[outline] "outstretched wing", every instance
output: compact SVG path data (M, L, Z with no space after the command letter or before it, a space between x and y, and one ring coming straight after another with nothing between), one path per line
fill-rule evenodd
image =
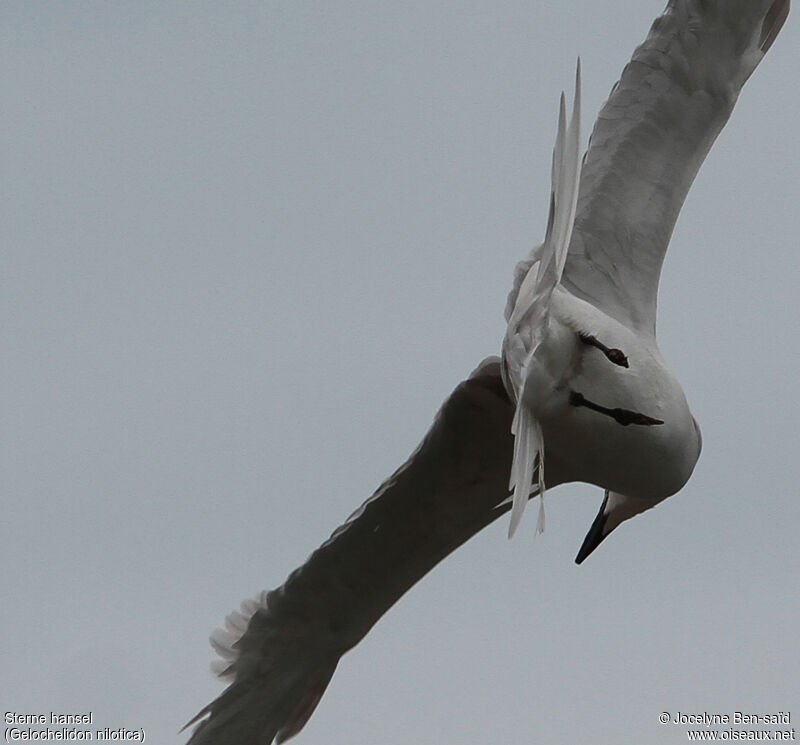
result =
M218 631L211 641L228 663L221 674L234 678L229 688L193 720L203 719L189 740L190 745L259 745L287 740L304 726L321 697L342 654L357 644L382 615L413 585L448 554L511 507L505 500L512 452L511 425L514 410L501 380L499 359L489 358L465 381L458 386L443 405L432 426L417 450L281 587L243 605L243 611L228 616L228 631Z
M789 0L669 0L665 13L654 22L647 40L638 47L601 111L591 136L582 173L575 226L561 284L638 333L655 335L657 287L664 255L681 206L699 168L714 141L728 119L742 87L779 32L789 12Z

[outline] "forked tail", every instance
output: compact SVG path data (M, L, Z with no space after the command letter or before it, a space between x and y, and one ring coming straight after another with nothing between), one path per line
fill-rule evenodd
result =
M512 428L515 440L509 487L513 492L509 537L513 536L531 494L534 471L538 467L538 492L541 501L538 523L539 533L544 529L544 445L541 427L525 401L525 384L531 364L535 364L535 354L546 335L553 292L561 280L574 224L580 180L581 161L580 146L580 60L577 62L574 103L569 125L566 121L565 96L561 95L557 136L552 158L550 211L545 241L535 254L528 273L521 282L509 323L504 352L516 396L516 411Z

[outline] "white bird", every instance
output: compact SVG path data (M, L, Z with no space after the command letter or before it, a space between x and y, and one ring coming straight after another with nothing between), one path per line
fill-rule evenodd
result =
M530 497L564 482L583 481L605 488L605 498L575 560L580 564L620 523L656 505L685 485L699 456L702 438L682 391L660 356L655 337L657 287L662 263L679 210L702 161L730 115L741 88L777 36L789 12L790 0L671 0L626 68L600 113L581 165L579 140L580 67L572 116L567 124L563 95L553 159L551 208L545 240L517 268L506 310L508 325L501 358L488 358L446 399L429 432L409 459L279 588L244 603L211 638L222 659L220 675L233 682L188 724L198 723L189 745L259 745L287 740L303 728L323 694L340 659L410 587L453 550L510 508L512 534Z

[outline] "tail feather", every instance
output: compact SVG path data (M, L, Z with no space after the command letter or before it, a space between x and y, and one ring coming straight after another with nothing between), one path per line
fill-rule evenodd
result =
M580 146L581 72L579 58L576 69L575 95L569 127L565 130L565 102L563 92L561 97L559 129L553 164L553 188L556 198L552 243L552 259L554 263L555 285L560 281L565 264L575 218L579 187L581 165ZM556 173L556 160L559 169Z
M538 532L543 532L545 523L543 503L545 489L544 472L544 446L542 428L524 399L525 382L531 366L536 364L534 357L546 335L553 292L560 282L566 260L575 218L581 171L580 142L580 59L576 71L574 105L568 126L564 93L560 99L558 128L551 169L552 188L550 211L545 241L529 256L530 268L518 288L515 278L515 308L509 314L509 329L504 350L505 355L524 349L524 360L505 361L512 374L517 404L512 431L515 437L514 452L509 487L513 492L509 538L513 535L520 521L531 491L535 464L538 457L538 491L541 500L537 525ZM513 343L515 334L523 337L523 345Z
M515 436L513 458L509 488L513 490L511 517L509 528L509 539L513 536L520 522L526 505L530 495L534 471L537 465L541 476L543 466L541 456L543 445L541 429L536 419L527 407L523 405L518 405L515 415L512 430Z

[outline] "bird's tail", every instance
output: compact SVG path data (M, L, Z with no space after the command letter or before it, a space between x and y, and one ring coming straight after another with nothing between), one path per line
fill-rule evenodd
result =
M566 120L565 96L561 96L557 137L553 153L551 177L552 185L550 211L545 242L532 253L530 269L520 284L509 319L509 326L506 339L506 357L509 353L521 359L506 362L511 369L516 396L516 411L512 428L515 440L509 487L513 492L509 538L514 534L532 490L532 479L538 460L538 492L541 498L538 525L539 532L544 529L544 445L541 426L524 400L524 389L530 367L536 364L534 356L546 333L553 293L560 282L566 260L576 212L581 170L580 141L580 61L577 62L574 103L569 125Z
M512 425L512 433L515 438L512 465L508 489L513 490L511 518L509 528L509 537L512 537L518 526L531 491L534 470L538 470L538 492L542 497L537 528L538 533L544 530L543 496L544 492L543 473L543 439L540 425L528 407L518 402Z

